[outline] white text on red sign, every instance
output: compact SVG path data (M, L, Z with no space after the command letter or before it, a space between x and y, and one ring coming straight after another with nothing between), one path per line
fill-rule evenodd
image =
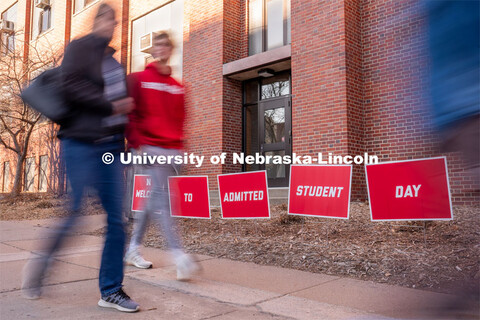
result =
M224 198L224 202L245 201L259 201L263 200L264 196L264 192L261 190L257 191L251 191L235 192L225 193Z
M403 186L396 186L396 198L416 197L418 197L418 192L421 186L421 184L419 185L411 185L413 186L408 185L404 188ZM413 188L413 192L412 190Z
M343 189L343 187L324 186L305 186L299 185L297 188L296 195L298 196L323 197L335 197L339 198Z

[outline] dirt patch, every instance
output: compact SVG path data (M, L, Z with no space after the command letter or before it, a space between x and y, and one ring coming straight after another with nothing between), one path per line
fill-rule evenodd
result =
M177 227L183 236L185 248L188 252L301 270L318 273L350 277L363 280L371 280L376 282L430 290L440 292L452 292L460 287L478 291L480 246L480 230L479 207L458 207L454 209L454 221L428 222L424 233L423 222L398 223L371 222L368 204L358 202L351 204L350 220L341 220L291 216L286 215L286 206L272 207L272 220L221 220L219 210L214 210L212 220L180 219ZM165 240L151 227L147 234L145 245L166 248Z
M0 199L0 220L30 220L45 219L57 217L62 217L67 215L67 207L69 199L68 195L60 196L54 196L40 193L38 194L22 194L16 197L5 196ZM97 197L91 196L86 196L85 199L82 212L83 215L93 215L103 213L102 207Z

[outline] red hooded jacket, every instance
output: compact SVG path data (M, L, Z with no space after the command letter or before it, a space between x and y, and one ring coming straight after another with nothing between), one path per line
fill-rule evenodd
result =
M184 94L184 89L182 85L170 76L170 68L164 67L165 71L161 73L155 62L149 64L144 71L130 74L127 79L130 96L135 100L135 108L129 115L129 123L126 130L126 135L129 147L133 148L137 148L142 145L150 145L170 149L179 149L183 148L184 133L183 129L185 117Z

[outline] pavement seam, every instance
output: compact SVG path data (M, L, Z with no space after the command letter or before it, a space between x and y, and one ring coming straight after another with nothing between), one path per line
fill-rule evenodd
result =
M333 279L323 282L319 284L314 285L290 292L283 294L279 296L262 300L258 302L254 305L252 306L256 306L259 304L263 303L277 299L290 295L295 294L295 293L310 289L315 287L324 285L324 284L339 280L340 279L342 278L338 277L337 279ZM320 301L310 300L312 299L306 299L309 300L317 302L321 302Z
M256 303L250 304L239 304L220 300L214 297L202 295L202 294L190 292L182 289L165 286L157 283L151 282L148 280L137 278L131 276L126 274L125 276L132 280L136 280L148 285L150 285L164 289L164 290L176 292L192 296L199 298L207 299L218 303L234 307L241 308L247 308L252 307L256 309L260 313L273 316L282 318L286 320L295 320L297 319L278 314L275 314L261 309ZM276 294L276 293L268 291L258 289L254 289L255 290ZM224 284L224 282L220 282L206 279L202 279L209 281ZM279 298L284 295L279 295L281 296L276 296L270 299L273 299ZM243 288L253 289L252 288L245 287ZM215 316L221 316L217 315ZM239 287L244 287L240 286Z
M239 310L231 310L220 314L215 315L206 317L204 318L198 319L201 320L207 320L216 318L222 316L233 313Z
M222 304L238 307L255 307L255 304L239 304L220 300L214 297L203 295L198 293L194 293L189 291L178 288L170 287L166 286L143 279L139 278L136 278L129 275L125 275L125 277L142 282L142 283L165 289L165 290L177 292L197 297L209 299ZM258 291L262 291L266 292L268 291L260 290ZM202 280L206 280L208 279L204 279ZM217 281L213 281L211 282L215 282ZM217 283L221 283L223 282L219 282Z
M71 262L59 259L61 257L54 257L53 260L65 263L71 265L82 267L94 270L99 270L99 268L92 267L88 266L86 266ZM63 255L65 256L60 256L63 257L68 257L68 255Z
M93 278L81 279L80 280L68 281L56 283L46 284L47 285L42 285L42 288L60 285L66 284L70 284L79 282L95 280L99 278L97 277ZM21 288L11 289L3 291L0 291L0 293L11 293L19 291L21 291Z
M31 252L31 251L18 247L14 246L14 245L3 242L0 243L10 247L21 250L22 251L26 251ZM28 240L28 241L39 240L37 239L33 239L32 240ZM22 239L21 241L23 241Z
M257 312L274 317L287 320L297 320L299 319L283 316L284 315L273 314L273 313L260 310L257 310ZM215 319L215 318L230 314L241 311L244 311L240 309L241 310L234 310L226 312L216 315L204 318L199 319L201 320L206 320Z

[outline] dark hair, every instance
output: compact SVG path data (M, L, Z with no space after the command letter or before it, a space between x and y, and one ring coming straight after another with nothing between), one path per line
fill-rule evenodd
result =
M167 40L170 46L171 47L172 47L173 49L174 45L171 39L170 38L170 34L166 31L162 31L155 33L153 37L153 42L160 40L165 39Z
M110 12L114 15L115 15L115 12L113 8L109 4L105 3L101 3L96 14L94 19L95 21L102 16Z

